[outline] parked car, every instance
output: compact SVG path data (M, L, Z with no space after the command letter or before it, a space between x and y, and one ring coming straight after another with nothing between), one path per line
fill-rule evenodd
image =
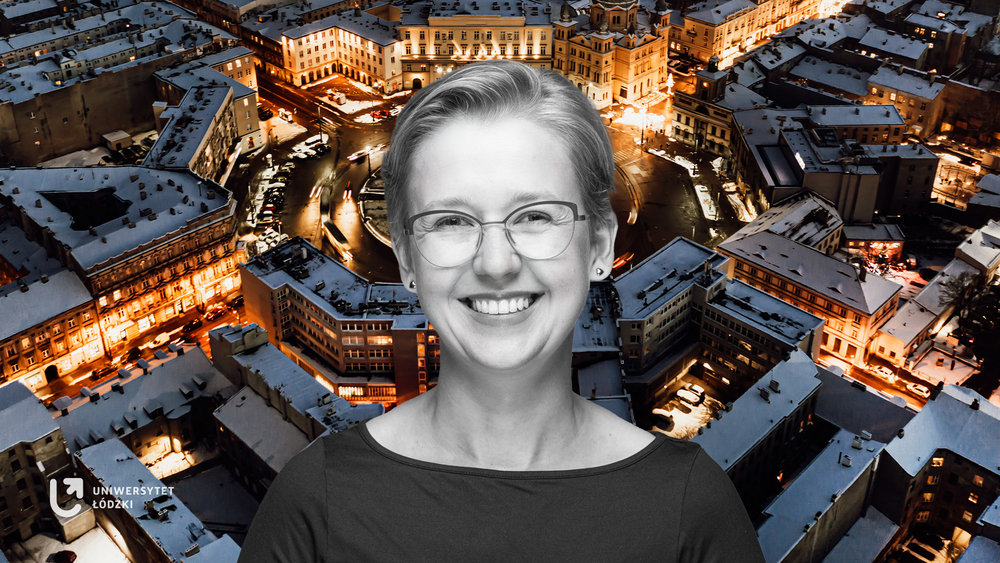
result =
M689 383L684 385L684 389L688 390L697 395L700 401L704 398L705 394L705 389L698 384L694 383Z
M258 107L258 116L260 120L270 120L273 116L273 112L269 108L263 107Z
M885 366L878 365L873 368L875 375L889 383L895 383L898 378L897 377L893 370Z
M230 301L230 306L233 307L239 307L244 305L244 297L242 294L238 295Z
M195 330L203 326L203 321L200 319L195 319L183 325L182 330L184 332L190 332Z
M73 563L77 558L77 554L73 551L67 550L63 550L52 554L52 563Z
M681 388L677 391L676 395L678 399L689 404L693 406L700 404L702 398L690 390Z
M116 372L117 370L115 366L104 366L104 367L93 370L90 379L93 381L97 381L103 378Z
M924 385L910 382L906 386L907 390L923 398L928 399L930 396L930 390Z
M216 306L209 310L205 315L205 319L209 321L213 321L217 319L226 314L226 309L222 306Z
M126 354L124 358L125 362L133 363L137 361L141 356L141 350L137 347L132 347Z

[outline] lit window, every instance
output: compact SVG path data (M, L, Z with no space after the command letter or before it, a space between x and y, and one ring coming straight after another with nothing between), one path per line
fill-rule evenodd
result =
M963 520L968 523L972 521L973 515L972 513L968 511L964 511L963 514Z
M969 502L973 503L974 504L978 503L978 495L974 493L970 493L968 498Z
M944 458L940 457L934 457L931 462L931 466L934 467L941 467L943 466Z
M983 478L976 474L973 481L976 486L982 487L984 482Z
M934 493L926 492L922 494L922 501L926 503L933 502L934 498Z

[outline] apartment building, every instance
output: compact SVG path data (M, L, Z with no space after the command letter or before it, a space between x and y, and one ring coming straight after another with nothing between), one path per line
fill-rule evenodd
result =
M910 132L922 138L937 132L945 107L942 92L945 88L947 79L941 79L937 74L918 71L901 66L884 65L868 78L868 91L864 99L865 104L876 104L893 103L905 119Z
M553 68L553 12L550 4L527 0L523 1L462 0L452 2L444 1L411 4L402 8L398 28L402 51L403 89L419 89L468 62L497 58L516 60L538 68Z
M879 328L891 318L897 308L901 286L866 271L863 267L843 262L819 251L776 234L764 231L736 239L728 239L719 245L718 251L730 259L727 271L729 277L745 282L825 320L821 346L823 351L857 364L865 364L870 345Z
M918 215L927 212L931 198L940 158L928 148L918 143L894 144L869 145L865 147L870 154L878 158L880 165L876 166L880 176L875 211L883 216L908 215Z
M233 155L240 146L240 137L233 109L233 90L227 86L215 87L191 87L176 106L167 108L160 115L159 136L142 164L151 168L189 169L197 175L219 181L230 165ZM246 112L252 111L256 117L256 105L251 110L248 103Z
M53 531L50 526L53 516L49 504L48 480L72 476L73 471L71 461L61 429L30 389L17 381L0 386L0 427L4 428L3 440L0 446L0 503L0 537L5 545L24 540L43 530ZM57 494L57 502L63 504L71 496L61 489Z
M97 322L89 326L101 336L106 354L113 356L128 350L133 342L166 321L193 308L210 306L239 287L240 279L236 266L243 253L235 247L235 202L224 188L187 170L161 170L139 167L80 168L9 169L0 172L0 198L12 224L78 277L96 302ZM25 377L44 370L50 364L39 362Z
M566 3L561 6L558 20L553 17L553 68L561 72L588 96L598 109L608 107L614 102L633 102L665 86L668 75L666 66L668 59L667 37L670 11L663 0L658 0L651 9L636 2L593 1L588 8L589 19L584 21L573 7Z

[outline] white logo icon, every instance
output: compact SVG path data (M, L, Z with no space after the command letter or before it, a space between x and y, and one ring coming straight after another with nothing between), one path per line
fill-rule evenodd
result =
M57 502L57 488L58 484L56 479L49 480L50 506L55 514L64 518L69 518L74 516L80 512L82 508L81 504L76 504L69 510L62 509ZM74 477L68 477L63 479L63 483L67 488L67 493L75 496L79 499L83 499L83 482L82 478Z

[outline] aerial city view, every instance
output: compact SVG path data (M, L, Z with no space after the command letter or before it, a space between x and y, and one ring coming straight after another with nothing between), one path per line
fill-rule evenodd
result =
M0 563L236 563L257 509L284 465L319 437L348 430L436 387L441 366L441 339L404 283L392 248L381 167L399 114L419 90L472 62L504 58L559 72L592 101L612 142L616 176L611 201L618 224L612 272L592 285L573 337L572 391L641 429L697 443L730 477L749 515L767 563L997 563L1000 553L1000 0L436 0L9 0L0 2L0 550Z

